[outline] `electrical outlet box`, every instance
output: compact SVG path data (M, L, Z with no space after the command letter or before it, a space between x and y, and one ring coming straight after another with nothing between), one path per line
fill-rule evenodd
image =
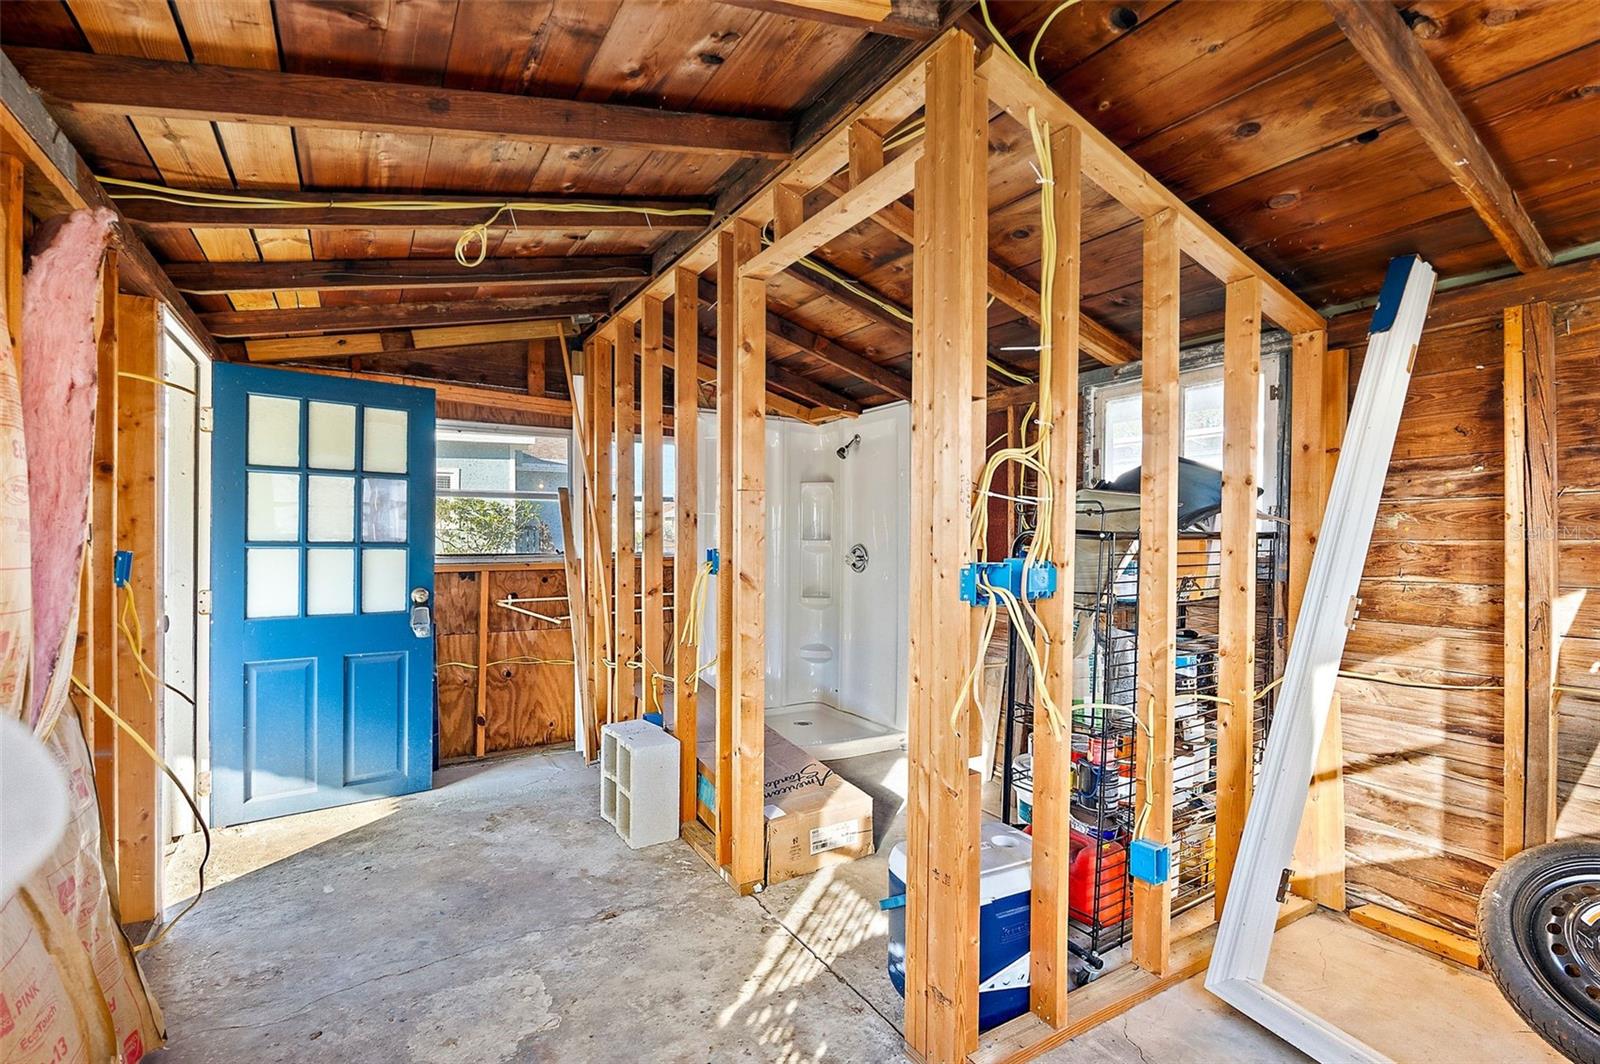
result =
M1135 878L1154 885L1166 883L1171 873L1171 852L1169 846L1141 838L1131 843L1128 850L1130 874Z
M1023 557L1013 557L997 562L972 563L962 567L960 574L960 600L973 605L987 605L991 596L981 583L1007 591L1020 601L1024 598L1034 600L1052 597L1057 591L1057 569L1054 563L1046 561L1037 562L1029 565Z

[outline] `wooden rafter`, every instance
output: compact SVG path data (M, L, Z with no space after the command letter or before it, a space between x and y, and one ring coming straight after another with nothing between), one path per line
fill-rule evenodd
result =
M338 129L548 144L599 144L695 154L783 157L789 155L791 130L786 122L565 99L318 76L31 48L13 48L7 52L26 78L50 99L83 114L146 115L166 118L292 126L302 129Z
M914 38L928 38L938 31L941 24L938 0L724 0L735 6L889 35Z
M479 224L492 213L498 201L458 193L380 193L273 191L266 196L298 206L258 205L218 201L210 203L175 202L146 191L112 186L111 195L129 220L147 229L238 228L355 229L378 231L403 231ZM566 196L528 197L528 201L551 205L536 209L520 208L504 220L506 225L534 231L565 231L575 229L702 230L710 219L710 204L696 200L635 199L585 195L580 201ZM414 200L433 200L450 205L375 209L373 205ZM212 195L240 196L233 188L202 189ZM655 214L651 210L684 211L689 213Z
M297 366L294 371L357 380L366 380L427 388L433 390L439 400L569 419L573 414L570 400L549 396L532 396L522 392L400 375L331 368Z
M1482 141L1394 5L1360 0L1323 0L1336 23L1427 144L1517 268L1525 273L1551 266L1551 253L1498 163Z
M464 267L453 259L399 259L189 263L169 263L163 268L178 291L193 294L221 294L250 291L321 290L378 290L447 287L534 286L556 284L608 284L635 281L647 276L651 261L645 256L520 256L513 258L489 258L476 267Z
M227 311L202 314L199 318L212 335L223 337L258 337L373 329L474 324L479 323L555 319L577 314L603 313L607 307L606 298L589 296L550 296L514 299L425 303L394 303L257 311Z

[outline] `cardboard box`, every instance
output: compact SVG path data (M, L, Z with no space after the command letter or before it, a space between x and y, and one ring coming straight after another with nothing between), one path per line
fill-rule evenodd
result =
M872 798L770 728L765 729L764 788L765 851L764 880L768 886L873 853ZM715 796L715 715L700 714L697 748L697 799L700 819L714 830L716 823ZM701 703L714 705L714 696L708 703L702 686Z

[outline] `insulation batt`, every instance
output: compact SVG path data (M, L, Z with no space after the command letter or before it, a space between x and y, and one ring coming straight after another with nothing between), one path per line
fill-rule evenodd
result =
M99 267L117 217L108 209L76 211L57 227L46 247L34 255L24 286L24 347L30 362L52 371L23 373L22 394L29 469L29 502L32 540L33 674L28 722L38 726L50 685L66 683L66 669L56 678L56 666L70 646L70 627L75 610L88 520L96 378L96 315L100 298Z

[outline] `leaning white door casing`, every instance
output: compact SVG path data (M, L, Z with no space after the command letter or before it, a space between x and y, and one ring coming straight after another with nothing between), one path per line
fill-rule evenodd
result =
M1318 1061L1388 1061L1384 1056L1263 984L1278 912L1277 894L1284 871L1290 864L1349 629L1354 620L1357 591L1435 279L1435 271L1417 256L1392 261L1376 308L1366 356L1318 538L1285 671L1283 684L1235 866L1229 904L1224 910L1206 980L1207 989Z

